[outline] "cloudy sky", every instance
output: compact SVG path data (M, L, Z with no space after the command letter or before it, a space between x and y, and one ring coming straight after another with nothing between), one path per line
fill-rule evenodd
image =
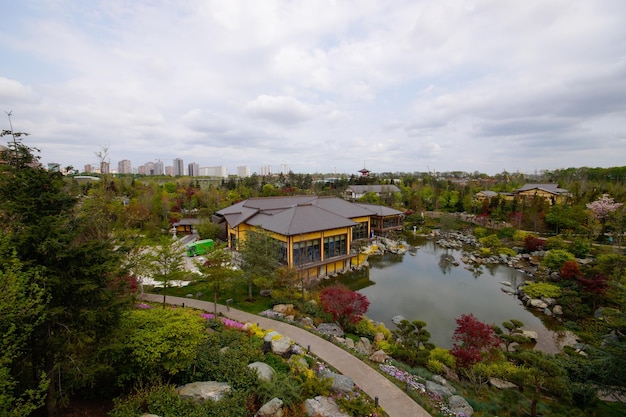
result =
M25 142L41 150L42 161L81 167L97 163L96 153L107 146L112 168L122 159L130 159L134 167L158 159L171 166L173 157L204 166L225 166L232 174L238 165L248 165L253 173L265 166L305 173L354 173L365 166L374 172L453 171L496 173L504 170L526 172L585 166L602 167L626 165L626 2L622 0L356 0L246 0L89 0L0 0L3 18L0 27L0 111L11 111L14 130L30 132ZM7 115L0 113L0 128L8 129Z

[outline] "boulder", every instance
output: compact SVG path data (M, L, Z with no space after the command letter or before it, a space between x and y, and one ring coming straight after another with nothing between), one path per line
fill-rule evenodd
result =
M249 364L247 367L256 371L258 375L258 379L264 381L268 381L268 382L272 380L275 372L273 368L267 364L263 362L255 362Z
M398 325L402 320L406 320L407 319L403 316L401 315L397 315L393 317L392 318L391 320L393 324Z
M442 398L447 398L453 395L452 391L447 387L443 386L432 381L426 381L425 386L426 390L430 393L435 394L441 397Z
M320 372L320 376L323 378L328 378L332 379L333 383L330 389L332 392L339 393L351 393L354 389L354 383L352 379L348 376L343 375L335 373L327 369L325 369Z
M272 339L270 343L272 353L277 354L275 355L281 356L285 355L290 349L292 344L292 340L288 336L280 335L280 337Z
M553 315L558 316L559 316L563 315L563 311L562 306L558 305L555 305L552 310Z
M385 339L385 335L383 333L379 332L377 333L376 333L373 340L374 340L374 342L384 341Z
M456 389L453 386L449 385L448 381L442 376L440 375L433 375L432 377L432 381L442 386L446 387L450 390L452 394L456 393Z
M347 339L344 339L344 343L347 348L351 349L355 349L355 345L353 340L349 338L345 338Z
M229 384L224 382L210 381L197 381L199 382L194 382L181 386L176 389L177 393L184 399L190 399L197 402L201 402L209 399L215 401L220 400L226 392L230 392L231 388Z
M346 413L341 411L337 404L331 399L327 397L319 396L310 399L306 399L305 404L306 415L310 417L350 417L350 415Z
M528 301L528 305L535 308L539 309L543 309L542 310L548 307L548 305L545 301L538 299L531 299Z
M489 384L495 388L500 389L517 389L518 387L517 385L508 381L498 378L493 377L489 378Z
M265 342L271 342L272 339L277 338L283 336L278 332L276 331L272 331L265 334L264 339Z
M534 342L538 340L538 333L534 331L528 330L523 330L522 332L523 336L527 337L528 338L532 341Z
M451 381L460 382L460 379L456 372L444 364L442 367L442 372L443 376L446 380Z
M283 314L288 315L290 315L294 313L294 305L292 304L276 304L272 309L274 312Z
M301 324L308 327L314 327L314 322L312 318L308 317L303 317L300 321Z
M368 356L372 354L372 348L370 340L364 337L361 337L359 341L355 344L355 349L360 353Z
M376 363L383 363L389 358L387 354L382 350L378 350L372 354L369 358L372 361Z
M342 328L336 324L334 323L321 323L317 328L318 332L324 335L342 337L344 337L344 332Z
M256 415L258 417L282 417L283 413L282 411L283 401L277 398L273 398L273 399L263 405L259 410Z
M449 398L448 403L451 412L455 415L471 416L474 411L468 402L462 397L458 395L454 395Z

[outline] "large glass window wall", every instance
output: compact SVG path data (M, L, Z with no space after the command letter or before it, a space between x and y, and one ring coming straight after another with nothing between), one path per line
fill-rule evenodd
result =
M308 241L298 242L293 244L293 259L294 265L299 265L321 261L320 239L306 240Z
M341 235L325 238L324 239L324 258L326 259L347 254L347 235L343 234L345 235Z

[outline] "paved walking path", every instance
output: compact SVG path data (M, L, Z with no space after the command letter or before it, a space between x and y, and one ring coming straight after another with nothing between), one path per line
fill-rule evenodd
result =
M342 374L351 377L356 385L372 398L378 397L380 405L390 417L430 417L429 413L420 406L403 391L378 372L354 356L339 347L312 333L290 324L226 307L218 304L217 311L227 317L240 322L258 323L262 329L272 329L290 338L305 349L310 347L310 352L334 367ZM182 305L210 312L214 311L214 303L188 298L167 296L166 302L170 304ZM143 298L148 301L155 302L162 302L162 295L150 294L144 294Z

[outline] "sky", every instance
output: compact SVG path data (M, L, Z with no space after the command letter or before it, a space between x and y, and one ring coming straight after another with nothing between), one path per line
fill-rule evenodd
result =
M161 159L167 167L175 157L204 166L224 166L233 174L240 165L258 173L270 166L273 172L352 174L365 167L375 173L390 172L463 171L493 174L505 171L528 173L572 167L626 166L626 2L622 0L356 0L89 0L0 0L3 16L0 37L0 129L9 129L8 111L15 131L29 132L23 143L41 150L42 163L54 162L82 170L85 164L96 164L104 149L113 169L119 160L130 159L134 167Z

